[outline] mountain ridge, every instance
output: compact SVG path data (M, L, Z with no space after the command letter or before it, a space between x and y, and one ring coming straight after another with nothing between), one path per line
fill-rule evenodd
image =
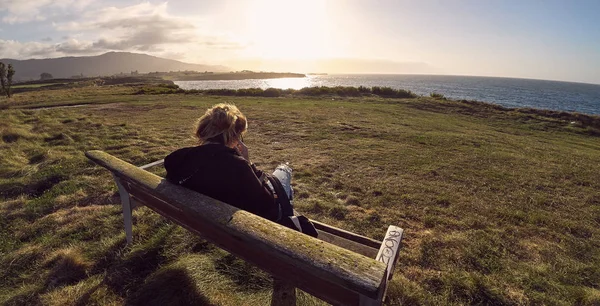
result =
M82 75L86 77L101 76L106 76L123 73L128 74L134 71L141 73L155 72L182 71L211 71L215 72L230 71L228 67L216 65L192 64L170 59L162 58L141 53L121 52L108 52L94 56L73 56L54 58L17 60L15 59L0 59L4 64L12 64L16 71L15 77L15 81L21 81L36 80L40 78L40 74L45 72L52 74L54 78L68 78Z

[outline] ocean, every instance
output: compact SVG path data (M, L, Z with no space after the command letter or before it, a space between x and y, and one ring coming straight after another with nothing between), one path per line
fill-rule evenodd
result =
M364 86L368 87L379 86L385 86L400 89L406 89L420 95L428 95L433 92L442 94L448 98L472 100L487 102L509 107L524 107L575 112L600 115L600 85L580 83L527 79L464 76L418 75L365 75L354 74L350 75L310 75L304 78L206 81L175 81L182 89L216 89L265 88L299 89L304 87L321 86Z

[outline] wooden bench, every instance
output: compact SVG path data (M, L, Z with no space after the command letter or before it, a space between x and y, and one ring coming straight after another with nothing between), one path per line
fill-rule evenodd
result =
M392 278L398 256L403 230L390 225L382 242L321 223L313 221L319 233L318 239L300 233L263 218L170 182L144 169L161 164L160 160L140 168L101 151L88 151L85 155L97 164L111 171L118 187L123 208L126 237L128 243L132 242L132 209L142 205L146 206L172 221L212 242L220 247L271 274L274 279L272 305L296 305L295 288L299 288L329 303L336 305L381 305L385 296L388 281Z

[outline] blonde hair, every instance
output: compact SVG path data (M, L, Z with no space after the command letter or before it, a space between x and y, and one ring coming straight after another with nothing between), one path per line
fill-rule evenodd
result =
M218 142L227 145L229 144L245 132L247 128L247 119L235 105L220 103L207 110L203 116L198 119L195 130L195 135L201 144L210 141Z

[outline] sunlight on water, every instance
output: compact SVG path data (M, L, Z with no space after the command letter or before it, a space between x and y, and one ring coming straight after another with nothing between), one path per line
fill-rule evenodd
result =
M265 89L269 88L296 89L300 89L304 87L319 86L315 81L315 77L310 77L298 78L288 78L266 79L227 80L199 81L175 81L174 83L186 90L193 89L230 89L253 88L260 88Z
M290 78L268 79L262 80L266 86L262 87L270 88L295 89L301 89L301 88L314 86L311 81L312 78L308 77L303 78Z

